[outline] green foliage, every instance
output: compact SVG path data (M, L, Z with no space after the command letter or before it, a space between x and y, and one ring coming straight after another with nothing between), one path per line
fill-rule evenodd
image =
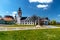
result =
M55 25L56 25L56 20L52 20L50 23L50 24Z
M16 24L15 23L14 21L8 21L0 20L0 24L10 24L8 25L12 24Z
M52 26L60 27L60 25L54 25Z
M4 24L6 22L4 20L0 20L0 24Z
M8 25L15 24L14 21L4 21L5 23L3 24L10 24Z
M0 40L60 40L60 29L40 29L38 30L27 30L15 31L2 32L0 32Z
M6 27L35 27L35 25L18 25L14 24L14 25L3 26Z

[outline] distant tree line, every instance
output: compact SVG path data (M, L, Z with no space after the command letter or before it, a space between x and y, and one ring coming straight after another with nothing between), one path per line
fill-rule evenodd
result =
M51 20L53 21L49 21L49 25L56 25L59 24L55 21L57 20Z

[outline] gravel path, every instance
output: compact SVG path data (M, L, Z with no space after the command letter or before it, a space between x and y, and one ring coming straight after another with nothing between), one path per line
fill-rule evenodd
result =
M42 28L31 27L0 27L0 31L10 31L21 30L29 30L40 29L44 29Z
M49 26L37 27L0 27L0 31L11 31L22 30L29 30L40 29L47 29L56 28L60 28L60 27L52 26L49 25Z
M60 27L53 26L49 25L45 26L48 28L60 28Z

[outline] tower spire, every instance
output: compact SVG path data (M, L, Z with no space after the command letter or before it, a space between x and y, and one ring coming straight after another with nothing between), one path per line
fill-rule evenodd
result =
M21 9L20 7L18 11L21 11Z
M18 10L18 16L21 17L22 17L22 11L20 7Z

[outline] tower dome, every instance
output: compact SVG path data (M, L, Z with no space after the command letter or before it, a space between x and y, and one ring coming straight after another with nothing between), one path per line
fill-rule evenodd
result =
M18 16L21 17L22 17L22 11L20 7L18 10Z

